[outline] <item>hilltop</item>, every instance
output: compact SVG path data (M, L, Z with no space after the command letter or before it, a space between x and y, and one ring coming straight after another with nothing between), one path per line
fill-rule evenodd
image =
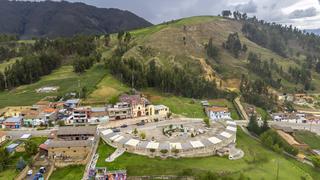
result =
M318 56L315 50L304 48L295 41L288 38L286 34L280 36L287 41L285 45L286 51L286 55L281 55L281 53L268 47L264 47L253 41L243 32L243 28L245 21L236 20L228 18L213 16L200 16L181 19L142 29L131 31L132 41L130 48L124 54L121 58L128 59L133 58L147 64L154 59L159 66L168 67L178 66L188 70L193 76L201 76L210 81L216 81L217 85L223 89L228 89L238 91L242 74L246 75L250 80L263 79L259 73L253 71L249 66L248 57L250 53L256 54L260 59L262 64L267 61L271 70L273 81L281 80L281 86L277 87L269 87L278 92L285 92L304 91L305 84L296 81L287 77L291 75L290 69L297 68L302 70L307 61L308 56ZM247 49L246 52L241 52L237 58L227 49L222 46L228 40L229 34L237 33L242 45L246 45ZM312 78L312 88L307 89L307 91L314 91L320 89L320 75L311 69L310 82ZM207 53L207 47L210 37L212 40L212 44L219 50L219 56L215 58L209 57ZM275 64L276 68L270 66ZM117 38L113 38L115 42ZM312 66L317 66L313 63ZM266 81L269 86L270 83Z
M151 26L152 24L140 17L130 12L117 9L113 9L99 8L81 3L72 3L65 1L58 2L50 1L35 2L17 1L12 1L2 0L0 3L0 28L0 33L15 34L25 39L35 37L46 37L69 36L77 34L103 34L129 30Z

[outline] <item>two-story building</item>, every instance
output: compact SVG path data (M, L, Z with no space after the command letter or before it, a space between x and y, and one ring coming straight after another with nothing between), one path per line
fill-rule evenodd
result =
M119 120L123 119L132 118L131 108L129 103L125 102L118 102L120 103L116 103L114 106L110 107L107 108L108 115L110 120Z
M17 117L10 117L6 119L3 123L5 127L5 128L14 129L18 129L22 127L23 125L23 117L21 116Z

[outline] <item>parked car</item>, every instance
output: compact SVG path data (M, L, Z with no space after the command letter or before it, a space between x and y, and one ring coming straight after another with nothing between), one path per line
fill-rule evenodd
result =
M32 176L33 172L33 170L29 170L27 173L27 176Z
M115 128L111 130L114 132L115 133L120 132L120 129Z
M146 124L144 123L146 122L142 121L136 124L138 126L142 126Z
M44 167L40 167L39 171L42 175L43 174L46 172L46 168Z
M128 125L124 124L119 127L124 128L128 127Z

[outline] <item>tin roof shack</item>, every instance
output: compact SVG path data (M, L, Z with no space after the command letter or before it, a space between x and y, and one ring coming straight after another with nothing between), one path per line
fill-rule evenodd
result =
M47 147L48 151L48 157L51 159L67 161L85 160L91 151L92 146L93 144L93 140L78 140L74 141L56 140L52 140L48 143Z
M60 127L56 133L57 140L58 139L67 141L80 140L86 140L92 137L96 137L97 133L97 127L95 126L80 126L78 127Z

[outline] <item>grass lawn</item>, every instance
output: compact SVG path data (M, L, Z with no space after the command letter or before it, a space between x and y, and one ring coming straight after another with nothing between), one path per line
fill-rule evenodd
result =
M27 164L29 163L32 157L31 157L24 152L15 152L12 156L10 162L8 166L4 171L0 172L0 180L13 180L19 173L20 172L16 171L16 165L20 158L21 156L25 160ZM38 146L44 142L48 138L46 137L34 137L30 139L32 140L31 141L35 142L37 145ZM8 143L8 145L10 144L12 143Z
M184 172L188 171L195 175L206 171L210 171L228 175L237 179L242 172L246 177L250 177L252 179L276 179L277 165L279 161L279 179L284 179L297 180L304 176L307 179L320 179L320 173L318 173L314 170L303 165L296 161L287 159L283 156L269 150L264 147L258 142L252 139L239 129L237 135L237 139L238 147L245 151L245 156L242 160L231 161L224 157L218 157L216 156L200 158L171 159L163 160L156 158L154 159L142 156L126 153L111 163L107 163L104 161L114 150L113 148L102 143L100 145L98 151L100 157L97 163L98 168L106 166L110 169L117 169L126 168L129 176L152 175L184 175Z
M320 136L317 135L317 134L307 131L298 131L294 133L294 137L300 142L302 142L310 146L310 148L315 149L320 149Z
M13 90L4 92L0 92L0 108L8 106L22 106L31 105L35 103L43 98L47 96L63 95L69 92L74 92L79 90L79 79L81 87L86 86L89 91L93 91L97 83L103 78L106 73L106 71L103 64L96 64L90 69L82 75L79 75L73 72L72 66L63 66L55 71L49 75L42 77L41 80L33 84L21 86ZM42 93L40 94L35 92L35 90L45 86L58 86L61 88L55 93Z
M89 95L85 102L87 104L104 104L113 97L118 96L122 93L127 91L130 89L126 85L122 83L117 79L107 72L107 70L106 69L106 74L102 80L97 84L97 88Z
M211 105L218 106L224 106L228 107L228 108L231 113L231 115L232 119L237 120L241 119L240 118L238 113L233 103L225 99L211 99L213 100L209 100L209 104Z
M160 93L155 90L151 89L147 89L143 91L143 92L153 104L162 104L168 106L170 109L170 111L176 114L185 115L183 116L194 118L205 118L206 116L200 103L198 100L192 100L191 98L187 98L175 96L168 94L164 94Z
M53 172L49 179L52 180L80 180L83 176L84 171L85 167L84 165L74 165L72 166L68 166L63 168L59 168Z

